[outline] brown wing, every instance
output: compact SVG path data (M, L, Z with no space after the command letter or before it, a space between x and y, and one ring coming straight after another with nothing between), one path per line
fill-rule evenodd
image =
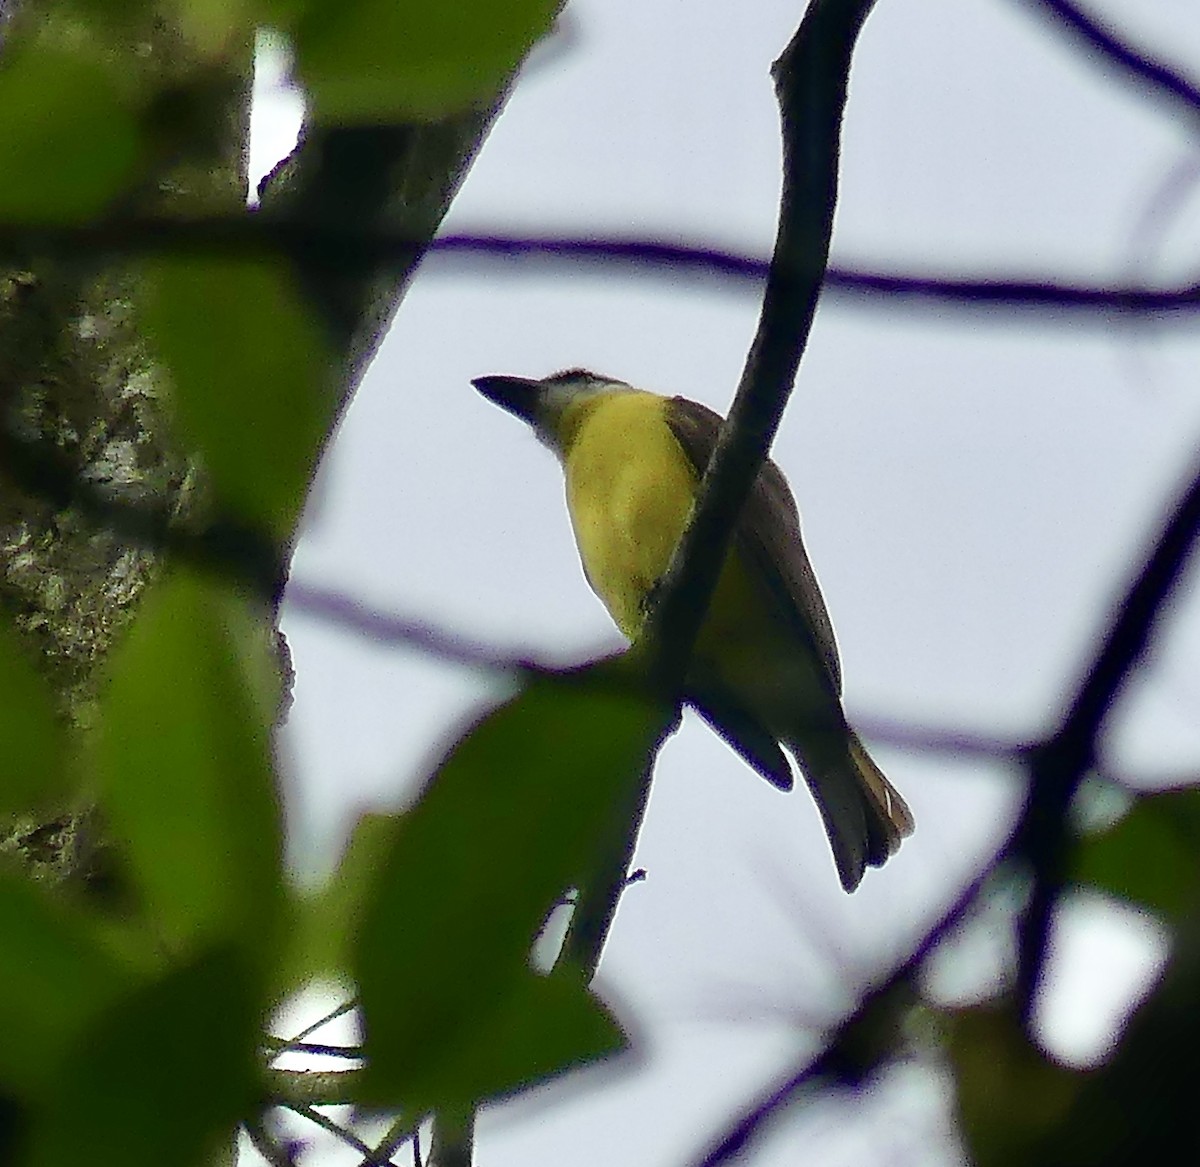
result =
M842 685L839 658L833 629L815 576L802 543L799 515L794 498L781 469L770 459L763 466L747 500L734 534L740 551L755 567L799 639L812 644L825 664L833 687L840 697ZM712 457L724 421L718 414L702 404L680 397L673 397L667 415L668 425L700 476Z

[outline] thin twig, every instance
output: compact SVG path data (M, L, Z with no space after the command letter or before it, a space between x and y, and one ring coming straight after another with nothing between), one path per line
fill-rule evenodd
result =
M372 1149L359 1137L322 1113L313 1106L300 1103L283 1103L284 1107L336 1137L361 1155L368 1156L372 1155Z
M719 1167L743 1154L770 1122L807 1090L823 1079L844 1081L843 1067L853 1060L858 1069L859 1056L849 1057L848 1051L866 1014L877 1005L896 1001L902 1008L903 996L896 993L913 980L925 961L944 939L962 923L975 906L982 891L1006 859L1015 837L1015 832L998 850L922 938L910 955L879 985L871 990L848 1016L830 1034L820 1053L785 1073L732 1121L697 1162L696 1167Z
M297 1043L300 1043L326 1025L357 1008L359 1003L356 996L341 1003L325 1015L303 1028L299 1033L288 1039L277 1038L273 1035L268 1035L268 1044L272 1046L276 1054L284 1053L296 1048Z
M823 295L884 308L956 308L969 310L1039 312L1038 320L1050 323L1091 318L1105 325L1116 314L1189 317L1200 308L1200 282L1168 287L1125 285L1079 285L1049 276L1019 279L982 276L927 276L834 264L825 273ZM430 255L448 263L461 256L469 260L511 260L514 272L566 265L624 269L639 275L663 272L677 288L682 278L728 288L756 288L766 281L770 265L767 259L710 246L653 239L593 237L526 236L482 232L440 236L430 247Z
M412 238L381 227L352 224L325 225L265 218L247 214L179 220L149 217L78 226L0 225L0 256L11 253L16 258L31 251L55 254L154 254L228 256L244 260L319 248L337 249L377 267L408 265L416 247ZM824 294L880 307L1036 311L1046 324L1092 318L1103 325L1114 314L1190 317L1200 308L1200 281L1161 287L1115 284L1078 284L1047 276L1018 279L980 276L930 276L835 264L824 275ZM682 280L757 289L767 278L771 263L761 256L738 253L699 242L693 244L656 239L521 235L483 230L442 236L430 243L428 253L450 263L459 260L505 265L510 272L565 266L574 270L585 264L639 276L665 273L677 288Z
M288 1147L277 1142L267 1131L261 1115L242 1124L252 1144L261 1156L273 1167L296 1167L295 1156Z
M292 1053L350 1060L361 1060L364 1056L361 1046L334 1045L321 1043L305 1042L268 1038L266 1044L273 1058L286 1053Z
M1067 32L1092 51L1094 58L1116 68L1128 78L1138 82L1149 95L1167 99L1193 117L1200 115L1200 88L1177 72L1133 48L1070 0L1022 0L1041 10L1051 23Z
M286 592L287 607L368 639L373 643L409 647L447 662L480 669L516 672L546 672L549 668L528 658L514 657L510 652L435 626L428 622L382 611L339 591L294 580L289 582Z
M420 1123L406 1117L395 1120L389 1129L376 1144L369 1157L363 1159L360 1167L381 1167L390 1162L395 1154L409 1139L413 1139L415 1148L419 1139Z
M630 804L620 810L619 821L629 826L613 836L611 852L602 858L595 877L585 883L578 893L568 928L556 964L556 969L571 969L581 974L586 984L595 976L621 898L626 888L638 878L631 870L633 858L650 791L656 749L647 756L644 768L635 787L630 791Z

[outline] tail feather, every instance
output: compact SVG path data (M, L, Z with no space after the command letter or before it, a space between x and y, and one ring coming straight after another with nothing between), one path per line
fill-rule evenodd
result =
M868 866L881 866L898 848L902 840L913 832L915 823L907 804L870 757L860 740L851 731L832 758L815 758L810 734L807 748L790 741L821 814L842 885L847 892L855 890Z
M876 765L857 736L851 732L849 743L850 755L856 769L860 790L867 808L866 816L868 836L871 841L868 850L868 865L880 866L898 849L903 839L912 834L915 828L914 818L904 799Z

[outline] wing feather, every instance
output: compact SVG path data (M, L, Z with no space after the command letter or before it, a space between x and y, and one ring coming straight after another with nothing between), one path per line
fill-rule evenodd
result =
M798 509L786 478L774 461L768 460L758 475L735 529L736 544L744 557L755 566L768 591L798 639L811 645L824 663L833 688L840 698L842 686L840 664L834 631L814 573L802 542ZM682 397L673 397L667 413L667 423L700 477L712 458L724 421L719 414L703 405Z

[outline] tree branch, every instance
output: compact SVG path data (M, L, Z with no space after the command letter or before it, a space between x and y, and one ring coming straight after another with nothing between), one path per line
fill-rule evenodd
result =
M269 1068L263 1071L268 1095L272 1103L291 1107L298 1106L340 1105L353 1104L357 1101L358 1088L362 1075L362 1069L327 1071L287 1070Z
M408 269L427 246L410 234L388 227L275 218L247 212L235 215L172 219L149 216L82 225L0 224L0 256L15 258L31 252L67 257L158 254L260 258L276 256L291 258L317 250L338 251L345 267ZM1163 316L1190 315L1200 309L1200 281L1161 287L1114 284L1076 284L1053 277L930 276L835 265L825 272L823 293L858 302L895 306L1027 311L1047 309L1044 320L1091 318L1105 323L1115 314ZM450 262L463 259L506 264L514 272L542 265L628 269L639 274L666 272L676 283L682 277L723 286L760 285L767 279L771 263L763 257L735 252L702 243L691 244L654 239L577 236L526 236L484 231L441 236L428 243L427 252Z
M1071 801L1096 759L1098 740L1107 717L1124 684L1147 650L1156 622L1182 574L1200 531L1200 468L1196 467L1127 593L1056 734L1032 752L1030 763L1031 778L1026 805L1018 829L1015 854L1031 863L1033 890L1018 933L1018 996L1023 1018L1029 1019L1043 971L1052 910L1063 886L1071 844L1068 816Z
M842 1085L860 1085L899 1040L900 1014L907 1010L912 1000L911 983L927 958L950 933L964 921L1007 855L1008 843L996 853L926 933L911 955L882 982L865 995L851 1014L834 1028L821 1052L784 1074L729 1124L697 1162L697 1167L718 1167L741 1156L776 1116L817 1084L826 1081Z
M1144 655L1158 617L1183 572L1200 531L1200 470L1198 466L1122 603L1056 735L1029 751L1031 781L1024 811L1004 843L909 956L836 1028L822 1052L780 1079L731 1123L700 1161L700 1167L717 1167L740 1154L771 1120L819 1080L849 1081L842 1071L847 1050L862 1048L858 1037L864 1025L870 1038L895 1027L889 1015L877 1012L882 1002L895 1010L906 1007L894 991L910 980L942 940L968 915L988 881L1012 858L1031 864L1034 885L1018 933L1018 1000L1027 1023L1044 963L1051 910L1062 887L1069 860L1068 808L1080 783L1094 764L1097 741L1106 717L1128 676ZM886 1051L873 1039L871 1049Z
M694 513L673 557L647 631L655 657L653 670L669 690L678 689L731 539L735 522L774 439L808 338L827 263L837 190L841 127L854 42L875 0L812 0L795 36L772 69L781 113L784 153L782 194L779 226L758 327L728 419L699 488Z
M1162 316L1189 315L1200 308L1200 282L1159 288L1113 284L1080 285L1049 276L1014 279L985 276L928 276L834 264L825 273L823 295L888 308L958 308L968 310L1044 311L1038 321L1093 319L1107 324L1115 314ZM650 273L665 271L676 284L681 276L720 286L757 285L766 280L770 265L764 258L701 244L694 245L650 239L518 236L500 234L474 233L441 236L431 245L430 253L447 259L458 256L512 260L514 265L590 265L605 269L624 267Z
M677 695L738 514L774 436L808 336L827 261L836 193L840 130L853 44L874 0L812 0L794 38L773 67L783 131L784 175L779 228L759 323L728 423L700 486L692 519L676 550L641 644L649 646L651 679L656 688ZM632 797L622 836L616 838L600 868L581 888L558 965L595 973L614 916L644 815L655 749Z
M1134 49L1070 0L1022 0L1026 4L1039 9L1047 21L1069 35L1079 44L1092 50L1091 58L1108 65L1115 72L1135 82L1150 95L1171 102L1192 118L1200 114L1200 88L1180 74Z

